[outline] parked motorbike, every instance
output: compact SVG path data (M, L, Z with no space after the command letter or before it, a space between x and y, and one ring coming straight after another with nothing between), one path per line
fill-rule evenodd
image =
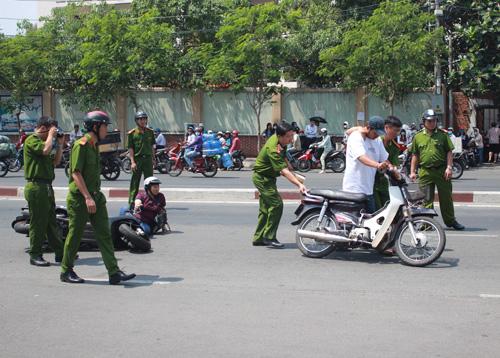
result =
M0 158L0 177L5 177L9 170L9 165L5 158Z
M149 238L145 236L140 227L140 222L134 217L130 215L123 215L109 218L110 230L114 245L116 249L129 249L135 251L139 251L146 252L151 250L151 244ZM29 235L30 215L27 207L22 207L20 215L15 218L11 225L15 232L22 234ZM62 206L56 206L56 222L64 239L66 238L69 227L69 217L66 207ZM81 248L92 249L97 248L97 243L92 226L87 222L81 243Z
M211 156L199 155L193 159L193 163L194 169L189 168L184 158L184 150L179 142L169 152L169 161L168 174L173 177L177 177L181 174L184 169L189 170L195 173L200 173L206 177L213 177L217 174L218 166L216 158Z
M13 172L17 172L22 168L24 164L23 149L23 144L18 151L17 151L15 156L6 158L4 160L8 165L8 171Z
M301 203L295 212L297 219L292 224L297 225L296 242L301 252L307 257L320 258L329 254L339 248L365 248L374 249L381 252L394 246L396 252L403 263L412 266L425 266L431 264L440 257L445 247L446 239L444 230L434 218L438 215L435 210L421 207L417 202L425 197L420 191L410 192L407 182L404 178L397 178L393 173L388 175L390 200L384 207L372 214L365 213L367 195L328 190L312 190L305 195Z
M101 174L106 180L110 180L112 181L117 180L120 175L121 171L121 167L122 165L120 160L116 152L105 152L100 154L101 164ZM67 162L64 169L67 177L69 177L69 167L71 163Z

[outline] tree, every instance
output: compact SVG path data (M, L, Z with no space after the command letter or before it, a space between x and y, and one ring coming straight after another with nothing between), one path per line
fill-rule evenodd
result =
M260 135L261 131L260 118L263 105L270 100L274 94L284 90L277 85L268 86L268 83L279 83L287 52L287 44L286 33L299 29L300 15L300 10L291 10L285 2L280 4L269 3L248 7L240 7L229 12L216 35L217 42L213 46L207 46L205 50L212 52L205 75L206 80L209 86L219 86L226 83L235 93L246 92L248 101L256 116L258 136L258 145L260 148ZM210 58L210 54L205 57Z
M30 95L45 90L48 84L47 67L47 61L44 55L46 43L43 38L39 36L36 28L30 23L26 21L18 24L19 34L12 38L0 37L0 89L10 90L10 100L0 102L2 111L8 113L15 113L19 130L21 129L20 114L24 111L28 110L32 102Z
M392 113L396 102L403 100L408 93L418 88L429 87L432 83L432 66L437 55L441 55L442 39L442 33L440 29L428 30L427 25L434 21L434 17L420 11L419 7L407 0L397 2L387 1L381 4L368 19L356 23L353 28L345 33L341 44L323 51L320 56L323 65L319 73L326 76L341 76L341 86L351 90L366 86L369 92L382 98L390 107Z

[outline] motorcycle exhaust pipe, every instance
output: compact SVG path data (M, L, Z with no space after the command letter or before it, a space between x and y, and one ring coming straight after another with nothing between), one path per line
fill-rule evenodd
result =
M299 229L299 230L296 231L299 236L320 241L329 242L331 243L335 242L346 243L354 241L354 240L347 238L348 237L333 234L329 234L325 233Z

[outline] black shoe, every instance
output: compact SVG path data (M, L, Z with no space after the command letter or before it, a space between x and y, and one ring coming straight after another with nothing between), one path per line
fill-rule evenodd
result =
M277 239L274 239L270 240L265 240L268 241L270 246L274 248L284 248L284 244L280 243Z
M42 256L40 256L36 258L30 258L30 264L36 266L41 267L45 267L50 266L50 263L44 260Z
M114 285L116 285L120 283L120 282L127 281L136 277L136 274L134 273L126 275L123 271L118 271L118 272L110 276L109 277L109 284Z
M83 283L85 282L84 279L80 278L73 270L68 270L67 272L63 273L60 274L60 279L62 282L71 283Z
M255 246L268 246L270 245L270 241L268 240L256 240L252 242L252 245Z
M447 225L447 226L459 231L461 231L465 229L465 227L456 221L454 221L451 225Z

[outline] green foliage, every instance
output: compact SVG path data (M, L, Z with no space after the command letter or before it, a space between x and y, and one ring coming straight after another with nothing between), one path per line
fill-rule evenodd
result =
M395 2L387 1L381 4L371 17L358 23L350 30L344 33L341 45L322 51L320 56L323 66L320 71L321 75L333 77L340 76L343 88L354 89L366 86L369 92L384 99L392 108L395 102L403 99L406 94L416 88L429 87L432 83L432 68L436 55L440 54L441 39L442 35L440 30L428 31L425 26L434 19L431 16L421 12L419 7L406 0Z

